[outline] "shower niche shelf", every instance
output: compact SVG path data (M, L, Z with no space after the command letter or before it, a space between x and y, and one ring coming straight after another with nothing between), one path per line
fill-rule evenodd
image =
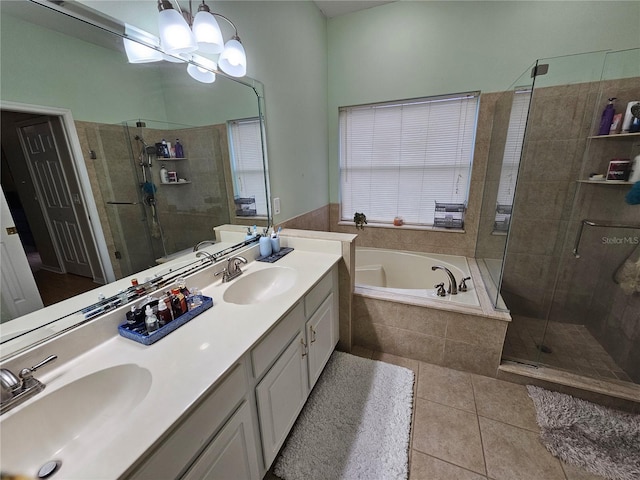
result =
M578 183L592 184L605 185L618 185L616 186L623 185L632 185L633 183L628 181L606 180L577 180Z
M190 181L185 181L183 182L175 182L161 183L160 185L166 186L179 185L185 185L193 183Z
M188 158L186 157L171 157L167 158L163 157L159 157L158 160L159 161L163 162L166 161L179 161L188 160Z

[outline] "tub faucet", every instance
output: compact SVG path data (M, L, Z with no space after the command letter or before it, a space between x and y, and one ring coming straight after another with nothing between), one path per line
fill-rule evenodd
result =
M431 266L433 272L434 271L439 269L445 271L449 278L449 287L446 293L450 293L451 295L455 295L458 293L457 284L456 280L453 274L449 269L441 265Z
M207 259L211 261L212 264L216 262L216 260L214 256L210 253L206 251L199 251L196 253L196 257L207 257Z
M205 245L210 244L212 245L215 244L215 240L203 240L198 243L193 247L193 251L195 252L199 250L199 248Z

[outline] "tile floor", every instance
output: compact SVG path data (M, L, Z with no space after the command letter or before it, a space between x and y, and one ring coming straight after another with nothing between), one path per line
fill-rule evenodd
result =
M593 480L601 478L583 470L563 463L548 453L539 440L534 407L524 386L356 347L352 354L400 365L412 369L416 375L410 459L410 480Z
M632 382L631 378L620 368L584 325L568 324L550 321L545 331L546 320L531 318L517 315L513 315L512 321L508 328L503 353L504 358L523 361L535 361L538 357L537 345L543 344L549 348L550 352L541 352L539 361L544 365L569 371L593 378L614 381Z

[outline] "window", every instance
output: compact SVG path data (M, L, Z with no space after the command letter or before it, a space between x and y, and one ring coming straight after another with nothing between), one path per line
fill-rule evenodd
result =
M496 211L494 227L495 232L504 232L508 231L515 191L528 113L531 96L531 89L515 90L512 104L502 164L496 204Z
M467 202L476 128L478 104L478 92L341 108L339 112L341 195L341 219L352 222L355 211L364 213L370 223L392 224L395 216L402 217L406 225L434 225L435 203L463 204Z
M233 180L234 198L239 199L255 198L255 216L267 216L267 196L265 192L265 182L266 168L263 164L263 156L261 136L261 123L258 117L246 119L228 121L228 127L230 142L231 165ZM236 203L237 211L242 209L241 204Z

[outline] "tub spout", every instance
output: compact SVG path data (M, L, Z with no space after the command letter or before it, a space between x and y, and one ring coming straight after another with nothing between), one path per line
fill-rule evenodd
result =
M452 295L456 295L458 292L457 283L455 278L452 272L447 268L443 266L439 265L436 265L431 267L433 272L434 271L439 269L445 271L449 278L449 287L446 293L450 293Z

